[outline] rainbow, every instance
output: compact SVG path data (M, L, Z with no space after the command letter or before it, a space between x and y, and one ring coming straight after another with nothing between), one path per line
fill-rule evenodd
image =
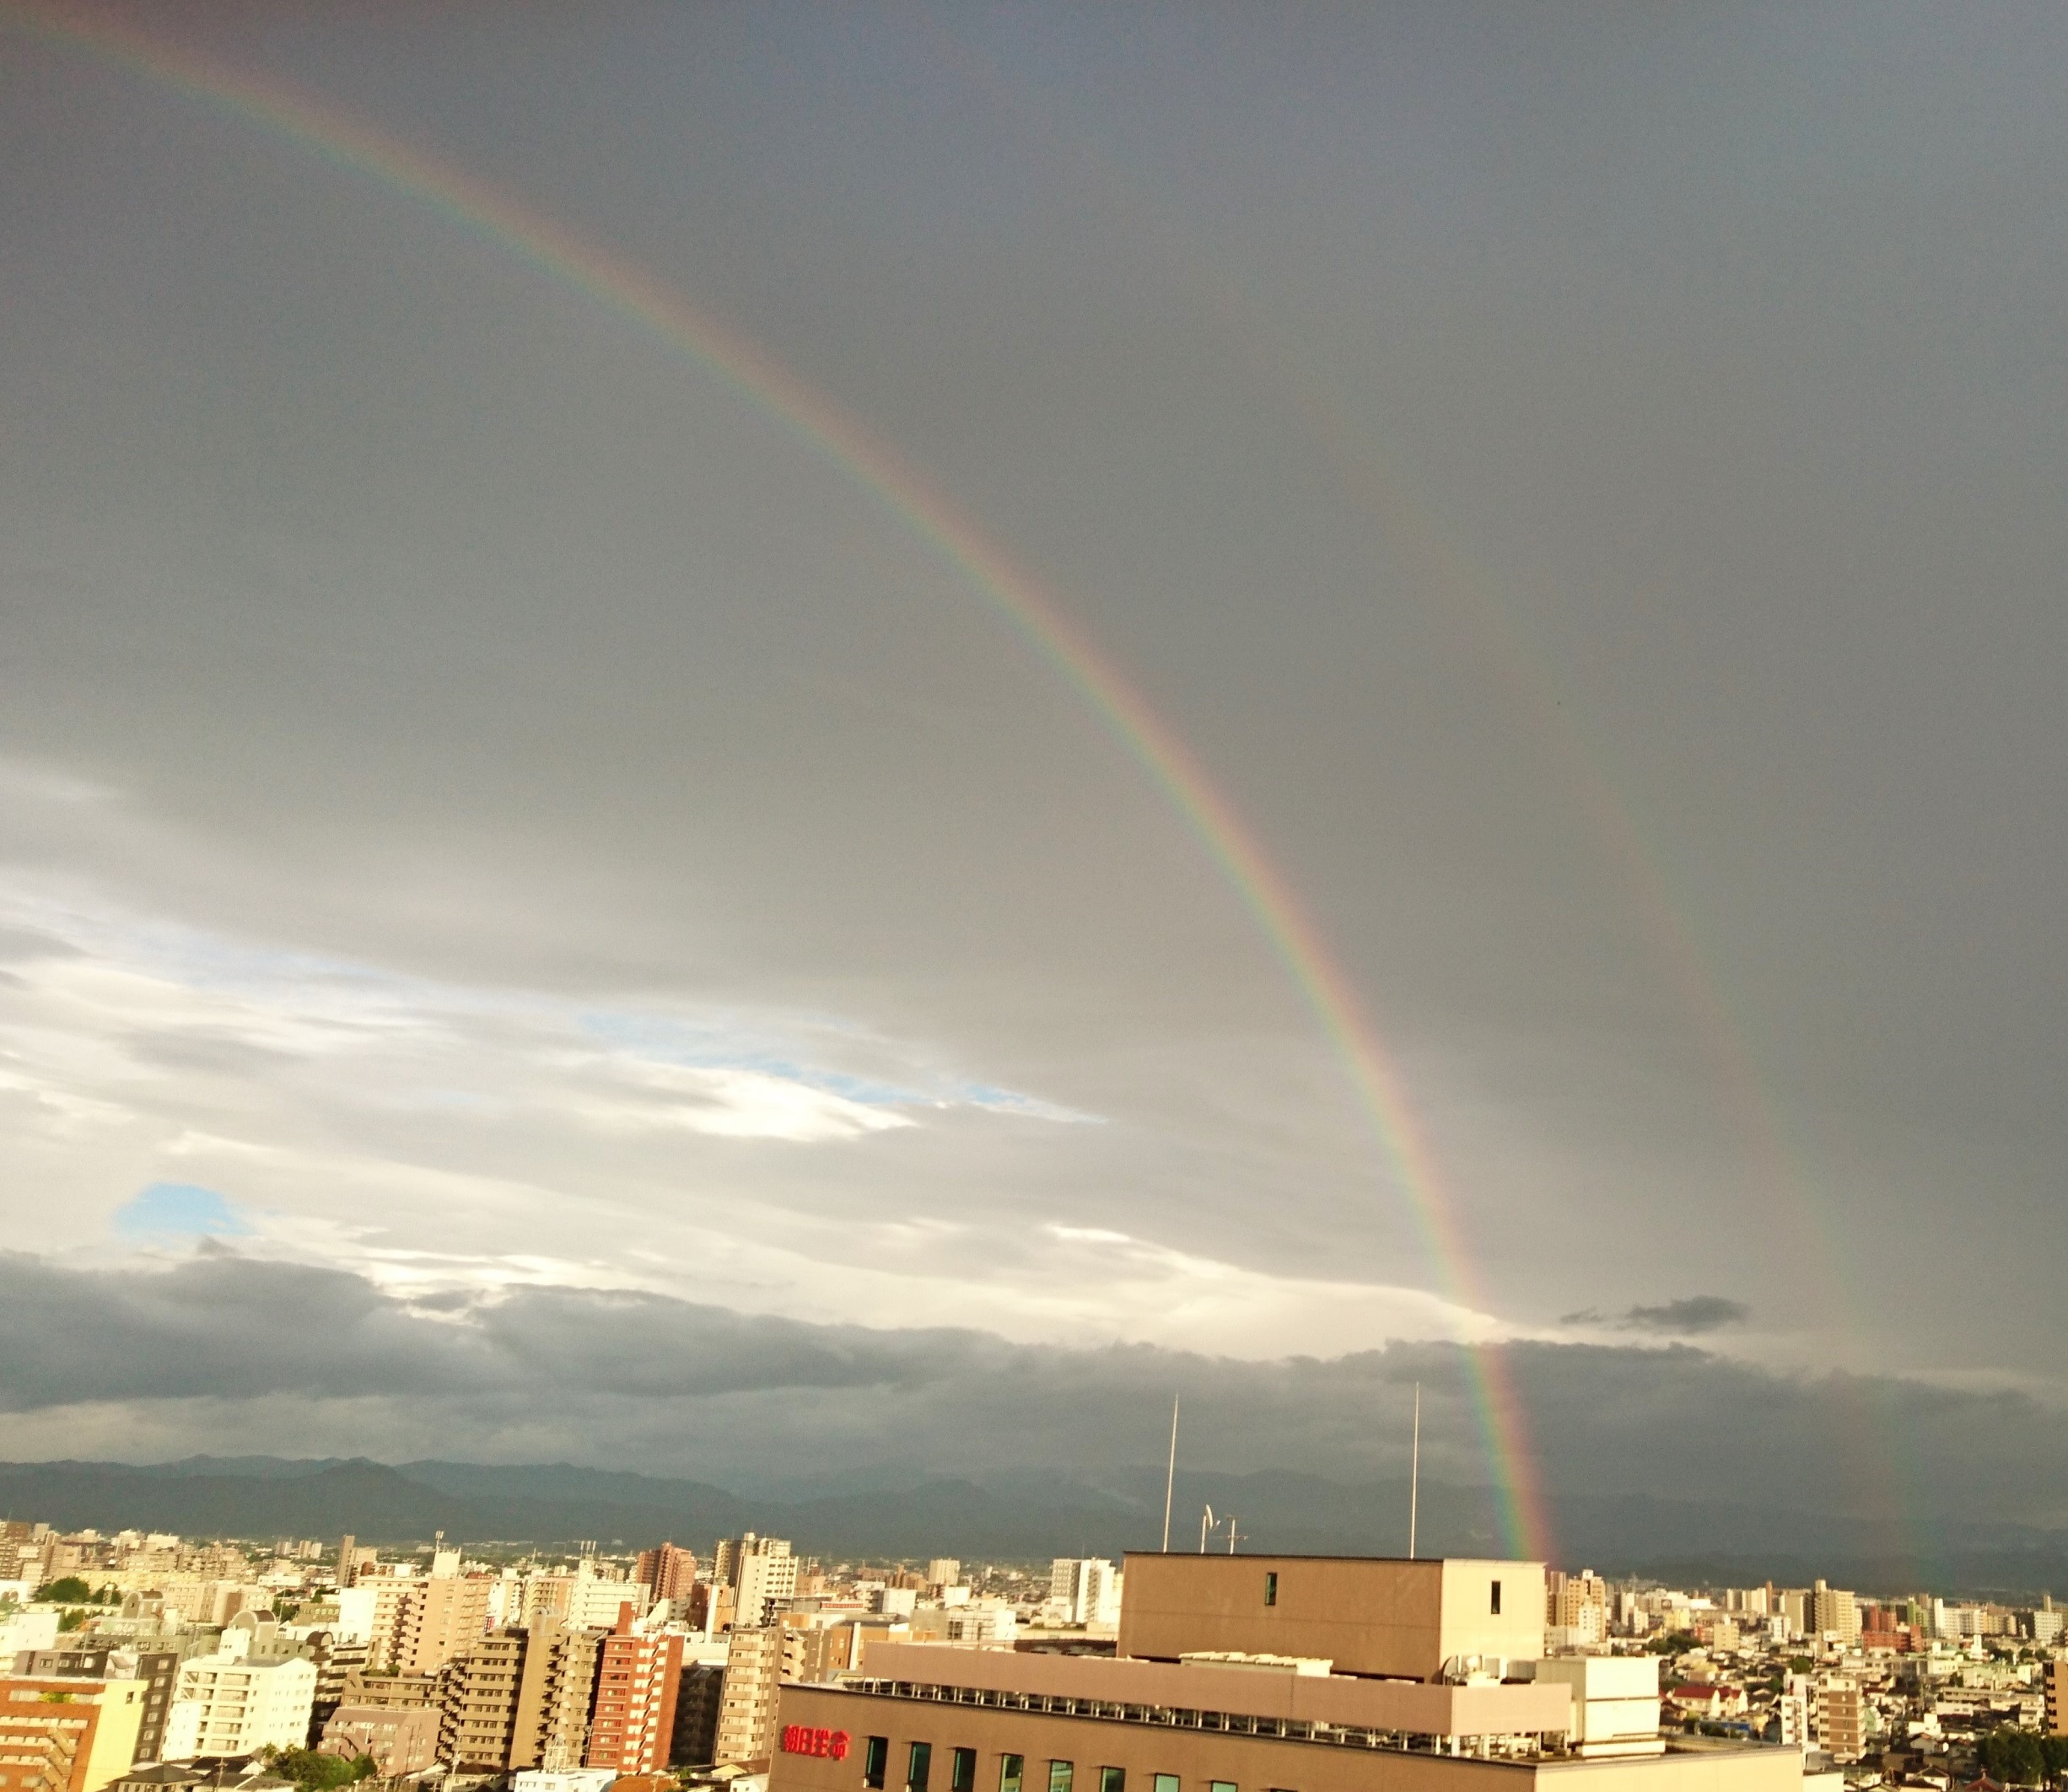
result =
M1183 821L1242 905L1340 1058L1394 1176L1407 1196L1430 1262L1446 1298L1473 1310L1486 1311L1435 1156L1414 1111L1402 1074L1346 975L1287 881L1183 741L1039 582L901 454L730 326L696 308L654 276L457 167L373 127L279 78L231 68L110 18L36 5L6 4L0 12L44 40L85 51L403 194L598 303L722 380L817 450L961 573L984 602L1071 686ZM1504 1351L1495 1343L1464 1345L1484 1448L1500 1499L1505 1546L1512 1555L1542 1559L1552 1541L1521 1404Z
M1504 709L1525 721L1546 751L1546 767L1600 845L1660 973L1687 1016L1743 1149L1773 1230L1801 1273L1803 1297L1834 1300L1842 1327L1870 1364L1868 1318L1846 1244L1804 1152L1791 1140L1780 1104L1758 1063L1744 1023L1734 1012L1723 969L1697 937L1698 899L1675 886L1637 823L1637 809L1582 724L1585 706L1561 700L1548 657L1534 645L1499 584L1442 523L1437 505L1407 476L1405 458L1364 428L1341 401L1339 385L1315 375L1235 274L1099 153L1080 130L1059 123L1038 95L1010 80L997 61L936 18L929 21L945 67L979 90L986 104L1040 133L1112 206L1134 241L1155 246L1171 269L1203 294L1231 353L1302 419L1351 500L1378 525L1387 546L1420 588L1442 595L1445 617L1468 638L1476 668L1500 683ZM1868 1376L1833 1376L1824 1384L1840 1406L1859 1511L1882 1540L1931 1580L1936 1556L1905 1431L1881 1410Z

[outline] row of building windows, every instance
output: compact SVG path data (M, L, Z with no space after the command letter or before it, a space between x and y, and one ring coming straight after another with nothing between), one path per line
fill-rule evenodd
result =
M864 1786L873 1792L886 1792L890 1757L890 1739L873 1735L865 1739L863 1765ZM934 1750L930 1742L913 1741L909 1744L903 1792L929 1792ZM977 1792L977 1751L960 1746L951 1751L947 1792ZM1001 1754L997 1792L1039 1792L1038 1781L1031 1788L1026 1783L1025 1757L1019 1754ZM1048 1761L1046 1792L1076 1792L1074 1762L1053 1759ZM1098 1768L1095 1792L1126 1792L1127 1769L1110 1765ZM1179 1775L1169 1773L1152 1774L1152 1792L1181 1792ZM1236 1782L1209 1781L1204 1792L1241 1792ZM1285 1792L1285 1789L1271 1788L1266 1792Z

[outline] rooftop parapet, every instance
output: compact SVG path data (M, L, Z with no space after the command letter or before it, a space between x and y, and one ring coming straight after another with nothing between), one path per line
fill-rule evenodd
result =
M1568 1687L1559 1683L1434 1684L1291 1671L1259 1672L1257 1665L1199 1660L1179 1662L992 1651L940 1645L881 1643L870 1646L861 1672L864 1682L961 1688L1004 1694L1160 1709L1209 1712L1295 1723L1445 1739L1502 1735L1565 1735L1573 1724L1573 1700Z

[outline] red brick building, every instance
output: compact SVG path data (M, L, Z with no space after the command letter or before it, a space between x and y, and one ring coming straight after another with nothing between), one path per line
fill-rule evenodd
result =
M634 1630L627 1608L622 1608L617 1628L604 1641L585 1765L613 1769L622 1776L660 1773L669 1766L682 1652L681 1635L643 1634Z
M641 1552L633 1579L648 1589L654 1600L688 1600L695 1580L697 1561L693 1553L666 1542L656 1548Z

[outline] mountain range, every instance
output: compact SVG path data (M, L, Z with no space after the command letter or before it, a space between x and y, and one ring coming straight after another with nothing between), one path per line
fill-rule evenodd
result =
M1155 1547L1162 1541L1163 1474L1160 1466L1095 1477L1031 1474L992 1485L940 1477L884 1485L773 1483L751 1495L701 1481L557 1464L487 1465L429 1460L385 1465L367 1460L198 1456L154 1466L74 1461L0 1464L0 1515L45 1520L67 1530L140 1528L200 1536L331 1537L349 1531L365 1542L422 1542L440 1530L455 1542L554 1543L587 1540L628 1549L670 1539L703 1551L714 1538L747 1529L791 1537L800 1551L834 1558L913 1558L932 1554L1016 1563ZM1559 1565L1707 1584L1805 1583L1818 1576L1867 1590L1987 1591L2010 1597L2068 1585L2068 1533L2006 1525L1965 1526L1921 1543L1845 1514L1634 1495L1557 1498L1547 1515ZM1273 1553L1403 1553L1408 1500L1405 1483L1340 1483L1308 1474L1178 1475L1171 1546L1198 1547L1203 1507L1236 1521L1241 1548ZM1498 1503L1489 1489L1423 1484L1418 1543L1424 1554L1507 1554Z

